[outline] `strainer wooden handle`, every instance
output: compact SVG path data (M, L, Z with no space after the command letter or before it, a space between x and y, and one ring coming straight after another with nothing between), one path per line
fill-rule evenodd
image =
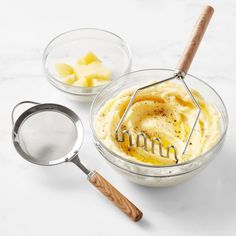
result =
M177 70L178 70L187 74L188 71L196 52L199 46L203 36L207 28L209 22L214 12L214 9L210 6L205 6L195 26L193 31L189 42L183 53L177 66Z
M96 171L92 171L88 176L88 178L89 182L93 184L97 189L111 201L119 208L129 217L135 222L139 221L142 217L142 212L132 203L122 194L112 185L98 173Z

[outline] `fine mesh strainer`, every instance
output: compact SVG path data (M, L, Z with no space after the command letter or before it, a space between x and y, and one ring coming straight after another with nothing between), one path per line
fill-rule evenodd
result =
M97 172L88 170L81 162L78 155L78 152L83 140L83 128L81 120L73 111L66 107L58 104L41 104L29 101L24 101L15 106L12 112L12 122L13 126L12 137L14 145L17 151L23 158L32 163L39 165L49 166L63 163L64 162L71 162L78 166L87 176L88 180L92 184L103 194L109 199L127 215L134 221L139 221L142 217L142 212ZM34 105L22 113L15 122L14 115L16 108L25 103Z

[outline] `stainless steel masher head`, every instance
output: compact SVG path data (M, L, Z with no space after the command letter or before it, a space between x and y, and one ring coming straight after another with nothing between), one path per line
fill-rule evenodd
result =
M81 163L79 156L79 149L82 144L84 134L82 122L75 112L64 106L57 104L53 104L49 103L45 104L41 104L29 101L24 101L17 104L12 111L12 122L13 126L12 137L13 143L17 151L23 158L32 163L39 165L49 166L63 163L64 162L71 162L78 166L87 176L90 183L94 186L134 221L139 221L142 217L142 212L103 177L97 171L91 171ZM15 111L21 104L31 104L32 106L21 114L15 122Z
M170 77L154 83L136 89L131 98L126 109L121 118L116 128L115 133L115 139L119 142L124 142L127 136L129 143L128 141L129 146L135 145L138 147L142 146L146 151L149 151L148 146L148 142L151 142L151 152L155 155L155 145L158 144L159 156L170 158L171 149L173 152L176 163L178 163L179 159L177 155L177 151L174 144L168 146L167 149L166 154L163 153L163 146L161 140L158 138L153 138L149 140L144 132L139 132L136 136L135 140L133 140L133 136L129 130L123 130L121 129L123 122L127 115L131 107L134 102L137 95L140 91L162 83L176 79L178 79L186 90L198 111L185 145L181 155L185 154L193 133L198 120L201 113L201 109L199 105L188 86L184 80L185 76L187 73L197 50L211 18L213 14L214 10L211 6L205 6L195 26L189 42L182 55L175 71L174 75ZM140 140L143 140L142 144Z

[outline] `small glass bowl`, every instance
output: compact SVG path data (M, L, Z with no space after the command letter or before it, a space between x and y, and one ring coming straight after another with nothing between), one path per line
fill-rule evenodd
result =
M102 61L104 65L112 71L112 80L115 80L124 74L130 71L131 67L131 52L128 45L126 44L124 40L115 34L104 30L92 28L82 28L63 33L53 39L47 46L43 54L43 65L45 74L48 80L54 87L63 92L71 98L80 101L92 101L98 92L105 87L106 84L92 87L82 87L65 84L58 76L55 70L55 63L67 63L71 65L75 65L76 61L90 51L94 52Z
M228 125L228 117L226 108L222 100L215 90L203 81L191 75L186 75L185 80L189 87L198 90L208 103L214 106L214 108L218 110L221 116L220 120L221 128L221 135L219 140L210 150L190 161L170 166L156 166L132 161L120 156L107 148L98 137L95 130L94 123L97 114L99 110L104 104L108 100L118 94L122 91L131 87L142 86L145 84L164 79L173 75L174 71L166 69L148 69L129 73L121 77L119 80L115 81L104 88L96 97L92 105L90 115L90 123L93 134L94 142L98 150L107 161L117 170L130 180L134 182L142 185L155 187L175 185L188 179L202 170L210 161L214 159L219 152L223 144Z

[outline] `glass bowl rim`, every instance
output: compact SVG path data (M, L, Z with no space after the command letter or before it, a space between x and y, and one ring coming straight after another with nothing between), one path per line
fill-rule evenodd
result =
M228 129L228 121L229 121L227 109L222 99L215 89L210 86L209 84L202 80L190 74L186 74L186 76L189 76L199 81L212 90L218 97L223 106L225 113L225 119L226 119L224 132L222 132L220 139L207 151L191 160L177 164L160 166L147 164L133 161L119 155L114 152L106 147L103 143L98 137L94 128L92 117L92 111L95 103L99 94L103 92L108 87L113 84L113 82L109 84L98 93L92 103L90 110L90 114L89 118L90 122L90 126L92 131L93 136L97 142L98 141L101 146L112 155L117 158L128 163L130 163L138 166L156 169L168 168L185 166L187 165L203 159L205 155L206 155L215 149L224 139ZM176 70L164 68L151 68L149 69L143 69L130 72L123 75L119 78L123 78L125 76L137 73L149 71L168 71L173 72ZM113 164L112 160L110 162Z
M56 78L55 76L51 75L46 68L46 64L47 58L50 53L50 51L48 52L49 47L59 38L62 36L78 31L85 31L90 30L105 33L109 35L111 35L118 39L118 40L124 44L127 50L127 53L125 53L128 58L128 62L124 71L122 75L127 73L130 69L132 64L132 52L130 47L123 38L118 35L117 34L107 30L98 28L93 28L87 27L89 28L78 28L66 31L59 34L50 40L48 44L46 46L43 52L42 61L43 59L43 70L48 79L60 84L63 86L65 85L69 87L70 88L80 88L86 90L86 88L87 87L69 85L64 83ZM75 95L87 95L87 96L91 95L95 95L100 92L99 91L91 93L78 93L68 92L65 90L59 89L62 91ZM93 87L95 88L103 88L107 85L99 85ZM53 85L57 88L58 88L54 83ZM120 78L122 76L120 76L116 78ZM91 89L91 87L87 88L87 89Z

